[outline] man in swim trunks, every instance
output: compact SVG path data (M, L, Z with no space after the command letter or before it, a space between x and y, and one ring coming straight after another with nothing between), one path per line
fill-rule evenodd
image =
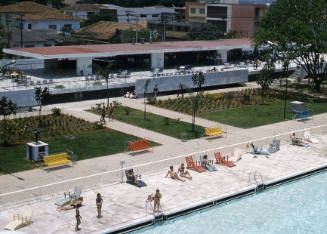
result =
M167 177L169 174L171 178L177 180L181 180L179 181L185 182L185 180L180 178L179 177L177 173L175 171L174 173L173 166L170 166L170 171L169 169L165 177Z
M161 192L160 194L159 189L157 189L155 194L153 198L154 202L154 212L159 212L160 210L160 200L162 197Z
M182 164L181 162L181 165L178 170L178 172L180 175L182 177L192 180L192 178L190 174L186 169L183 162Z

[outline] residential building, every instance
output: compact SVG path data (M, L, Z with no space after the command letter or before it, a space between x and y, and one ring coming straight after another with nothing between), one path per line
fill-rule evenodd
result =
M273 0L268 1L260 0L256 1L246 0L222 0L217 3L215 3L219 1L195 2L186 2L185 18L187 22L211 23L216 25L218 29L224 33L231 31L236 31L240 34L244 36L249 37L253 36L260 24L261 19L262 19Z
M12 30L15 28L20 27L24 30L46 29L50 29L54 30L61 31L65 29L76 31L80 28L80 23L81 19L77 17L64 14L59 11L59 10L42 5L34 2L29 1L25 1L1 7L0 8L1 25L4 25L7 30Z
M140 30L147 27L147 22L145 21L138 22L138 25L134 24L127 23L123 23L104 21L100 21L96 23L82 28L72 35L80 39L96 42L99 43L106 43L110 42L111 39L122 31L127 30L131 30L136 31L136 27L138 27L137 30Z
M74 5L62 8L61 11L65 14L78 17L83 19L87 19L94 15L96 15L100 13L107 13L113 15L114 18L117 18L117 9L115 8L109 8L103 5L99 4L76 4Z
M117 9L118 22L121 23L136 23L136 21L162 21L162 15L165 15L165 19L168 20L174 20L175 10L172 8L161 6L146 7L140 8L129 8L121 7L116 5L108 4L103 5L105 6L112 9Z
M21 35L21 31L18 29L12 31L12 38L10 41L10 47L21 47L25 48L36 47L40 47L55 46L56 44L56 40L62 35L55 30L44 29L28 30L23 30Z

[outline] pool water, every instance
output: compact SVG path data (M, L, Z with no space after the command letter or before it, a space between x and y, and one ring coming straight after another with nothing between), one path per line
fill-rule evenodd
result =
M273 188L257 194L248 196L207 209L164 222L164 223L139 230L133 233L157 233L168 234L175 233L179 234L194 233L212 234L223 233L249 233L253 234L258 233L280 233L284 234L303 233L327 233L327 173L324 172Z

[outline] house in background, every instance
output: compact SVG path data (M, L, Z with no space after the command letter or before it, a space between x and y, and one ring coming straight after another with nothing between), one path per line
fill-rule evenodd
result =
M10 47L21 47L21 43L21 39L23 39L23 45L22 47L26 48L33 47L41 47L54 46L56 45L56 41L62 37L60 33L55 30L44 29L28 30L23 30L22 35L19 29L17 29L12 31L12 38L10 42Z
M185 18L187 22L198 23L211 23L216 25L218 30L222 31L223 33L227 33L231 31L236 31L243 36L248 37L252 37L259 26L262 19L269 7L270 3L275 2L272 0L267 1L261 0L256 1L246 0L222 0L216 3L216 1L198 2L186 2Z
M50 29L59 31L63 31L64 29L76 31L80 28L80 23L81 19L77 17L68 15L62 13L58 10L53 8L48 7L44 5L29 1L25 1L1 7L0 8L1 24L5 26L6 30L11 31L16 28L20 28L22 22L22 29L26 30L45 29Z
M74 5L62 8L61 11L65 14L78 17L83 19L87 19L91 17L92 16L102 13L108 14L113 16L114 19L117 19L117 9L115 8L110 8L100 4L76 4Z
M161 21L162 19L162 15L165 15L165 18L171 20L173 19L175 14L175 10L172 8L161 6L146 7L140 8L126 8L111 4L105 4L103 5L111 9L116 9L119 23L136 23L136 21Z
M111 39L116 36L121 32L125 30L129 30L136 31L136 26L139 31L143 28L147 28L147 22L143 21L139 22L138 25L134 24L127 23L123 23L104 21L100 21L96 23L82 28L72 35L74 36L74 37L91 42L98 43L106 43L111 42Z

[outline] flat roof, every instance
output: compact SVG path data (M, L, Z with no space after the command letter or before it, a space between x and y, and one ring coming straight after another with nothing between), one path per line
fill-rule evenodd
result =
M93 58L100 57L108 57L120 55L128 55L147 54L158 53L181 52L203 51L214 50L228 50L237 48L246 49L251 49L251 41L248 39L223 39L225 40L205 41L176 41L149 43L142 44L138 43L134 45L132 43L118 44L110 44L88 45L66 46L43 47L3 49L4 53L20 56L42 59L50 59L73 58L89 57Z

